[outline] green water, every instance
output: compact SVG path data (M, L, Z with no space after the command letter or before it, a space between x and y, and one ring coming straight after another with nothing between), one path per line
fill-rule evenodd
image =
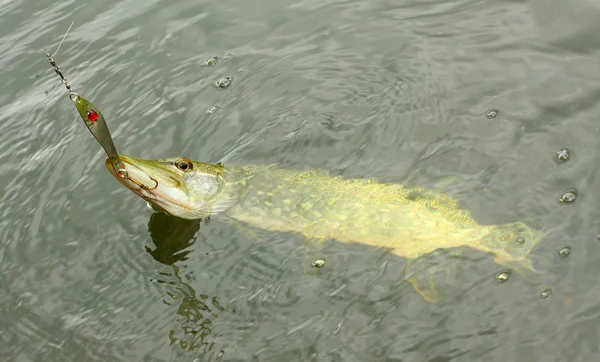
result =
M190 0L58 1L0 1L0 186L0 357L5 361L594 361L600 346L600 248L598 156L600 149L600 5L590 0L574 1L356 1L194 1ZM295 235L255 231L216 218L200 224L152 214L141 199L118 184L103 166L104 155L84 126L43 53L54 49L72 21L76 22L55 59L74 89L103 110L119 152L145 158L183 156L208 162L278 164L286 168L317 168L348 177L376 177L387 182L432 186L449 177L443 187L484 225L522 221L541 229L563 224L560 235L543 242L535 252L542 280L532 282L514 274L503 284L494 277L504 270L483 253L464 249L454 279L441 286L452 296L435 304L427 304L404 279L406 260L370 247L329 241L317 249ZM563 205L557 199L571 188L579 192L575 204ZM425 260L426 265L448 262L452 255L439 251ZM572 151L568 163L556 163L554 154L563 147ZM323 268L309 267L318 257L327 260ZM230 76L230 85L220 90L215 83ZM436 281L444 280L443 269L433 269ZM560 257L558 251L569 244L570 256ZM546 299L539 296L544 287L552 290ZM486 117L488 110L499 110L495 118Z

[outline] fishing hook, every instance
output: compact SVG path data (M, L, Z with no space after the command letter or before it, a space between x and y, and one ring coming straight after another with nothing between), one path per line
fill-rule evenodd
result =
M91 102L74 92L53 58L58 52L67 35L74 23L74 21L67 30L54 53L47 52L46 55L55 72L60 77L68 92L69 98L75 105L84 123L95 138L104 150L108 156L116 175L129 180L152 195L150 191L156 189L159 184L154 178L147 176L155 183L154 187L150 188L129 176L124 165L120 159L104 117L98 108L94 106Z
M157 198L151 191L156 189L159 185L158 181L150 176L148 176L151 180L155 182L154 188L150 188L139 182L129 176L127 171L123 167L117 174L117 176L129 180L139 187L147 192L148 196L142 194L138 194L141 198L145 200L148 204L152 204L156 208L163 210L162 207L158 206L156 202Z
M127 171L123 167L117 174L119 177L124 178L129 180L135 184L142 189L146 191L150 194L153 194L149 191L155 190L159 185L159 183L155 179L150 176L148 176L151 180L155 182L154 188L150 188L139 182L129 176Z

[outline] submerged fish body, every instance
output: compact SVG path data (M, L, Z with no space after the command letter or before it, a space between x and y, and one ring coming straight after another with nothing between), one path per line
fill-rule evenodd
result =
M263 169L249 181L243 197L234 205L225 211L227 215L255 227L273 231L296 232L312 239L333 239L341 242L358 243L387 249L399 256L414 259L440 248L444 249L465 246L488 252L498 251L491 244L482 242L485 237L496 239L503 244L510 241L519 230L523 233L529 231L522 225L513 224L502 227L479 225L467 211L459 208L457 202L443 194L420 189L408 189L396 184L382 184L375 180L349 179L331 176L325 172L312 170L299 172L293 170ZM500 257L506 257L506 253L498 252Z
M215 214L222 214L253 227L271 231L298 233L314 241L331 239L341 242L362 244L385 249L399 256L413 260L439 249L466 247L493 254L495 262L512 268L532 269L528 255L544 234L519 222L500 225L482 225L476 222L467 210L461 209L456 201L444 194L418 188L406 188L400 185L381 183L374 179L347 179L318 170L297 171L266 166L225 167L179 158L156 160L143 160L121 155L130 176L143 184L158 185L155 189L149 190L124 178L119 178L107 163L108 170L124 185L148 201L156 208L177 217L195 219ZM415 287L428 301L434 298L419 290L414 282Z

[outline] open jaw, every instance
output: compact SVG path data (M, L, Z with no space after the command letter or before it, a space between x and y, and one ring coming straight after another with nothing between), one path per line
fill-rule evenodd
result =
M155 209L167 213L167 210L175 206L182 209L189 209L188 205L183 204L174 198L171 191L179 185L179 181L167 175L155 172L151 167L144 167L144 165L137 163L135 159L125 156L120 155L120 159L125 166L126 174L126 178L121 174L117 174L112 166L110 159L106 159L105 164L110 173L120 183L149 203Z

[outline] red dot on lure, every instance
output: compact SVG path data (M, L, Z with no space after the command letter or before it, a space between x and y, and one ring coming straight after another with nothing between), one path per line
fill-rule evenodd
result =
M87 111L87 115L88 119L92 122L96 122L98 118L98 114L93 110L92 111L91 109Z

